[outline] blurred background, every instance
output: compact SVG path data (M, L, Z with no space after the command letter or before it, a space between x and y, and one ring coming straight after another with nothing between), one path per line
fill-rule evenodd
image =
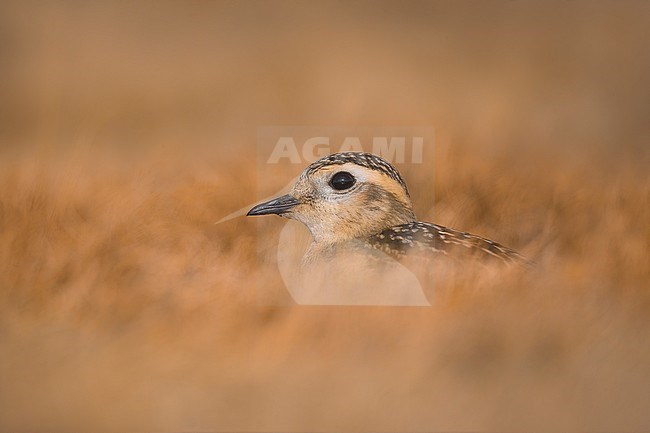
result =
M0 430L193 431L523 431L648 430L650 390L650 128L650 3L644 1L324 2L30 2L3 1L0 10ZM433 170L403 166L419 218L493 238L532 257L540 266L527 274L439 282L432 308L325 307L273 306L259 296L287 297L276 271L258 262L258 222L239 217L215 226L217 220L258 200L257 186L264 181L282 187L299 169L262 180L256 167L256 134L260 125L433 127L437 133Z

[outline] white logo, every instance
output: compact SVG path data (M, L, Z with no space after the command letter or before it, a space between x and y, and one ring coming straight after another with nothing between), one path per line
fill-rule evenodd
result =
M266 164L276 164L285 159L294 164L305 163L310 163L333 153L355 151L365 151L359 136L346 136L338 145L326 136L319 136L311 137L301 142L302 152L299 152L296 140L291 136L281 136L277 140ZM407 144L411 163L422 163L423 159L424 137L420 136L409 137L408 143L406 136L376 136L371 139L371 144L366 146L372 153L394 163L405 163L407 154Z

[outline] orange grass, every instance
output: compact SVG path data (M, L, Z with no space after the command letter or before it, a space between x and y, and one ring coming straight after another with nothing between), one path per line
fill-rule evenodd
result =
M16 50L4 53L13 66L4 67L13 84L4 88L0 174L0 431L274 431L407 431L595 431L647 430L650 425L650 187L647 124L647 39L647 6L630 4L623 10L571 1L557 9L506 2L474 10L441 4L417 5L394 21L398 5L355 4L340 21L343 6L324 2L316 12L297 4L254 5L257 9L229 3L165 3L151 11L143 6L5 5L2 24ZM419 218L480 234L517 249L539 263L532 271L437 282L431 308L305 307L292 304L274 268L260 261L258 251L268 248L257 227L278 231L282 220L255 221L241 217L216 225L217 220L258 200L258 184L284 186L295 171L259 180L254 128L267 124L433 125L440 133L425 165L402 166ZM619 68L603 70L613 57ZM416 48L433 50L423 59ZM280 25L288 15L293 27Z

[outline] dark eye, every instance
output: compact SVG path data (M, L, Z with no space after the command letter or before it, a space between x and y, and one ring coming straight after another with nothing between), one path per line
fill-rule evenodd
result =
M330 184L334 190L343 190L348 189L355 184L355 180L354 176L347 172L338 172L331 178Z

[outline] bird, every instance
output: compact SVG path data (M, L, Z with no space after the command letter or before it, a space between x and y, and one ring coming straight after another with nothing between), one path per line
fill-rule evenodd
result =
M516 263L529 265L530 261L514 250L489 239L436 224L417 220L414 212L408 187L398 170L386 160L372 153L360 152L342 152L328 155L308 165L300 175L289 193L259 204L249 210L247 216L276 215L298 221L305 225L311 234L312 242L304 256L304 261L309 262L342 249L365 249L379 251L393 260L399 261L414 254L423 257L448 257L458 261L470 256L509 264Z

